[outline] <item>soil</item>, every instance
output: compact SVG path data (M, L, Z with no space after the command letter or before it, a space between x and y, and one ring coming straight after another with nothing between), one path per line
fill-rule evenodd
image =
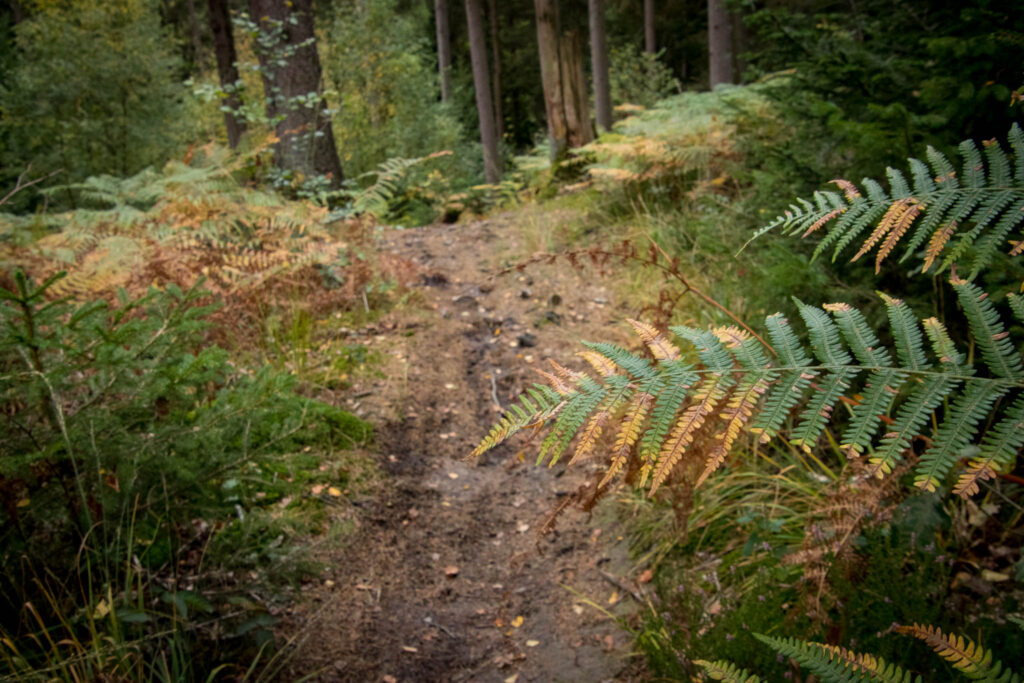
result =
M356 531L320 557L328 568L284 624L283 635L294 639L286 679L304 675L324 681L621 681L642 679L640 660L631 653L631 636L615 621L636 613L643 595L608 500L592 517L570 508L560 516L556 530L542 538L535 533L552 511L602 464L548 467L534 465L535 448L518 439L470 462L465 458L490 428L520 389L539 378L533 370L549 357L578 368L579 339L615 339L617 324L628 312L611 305L610 281L591 273L580 274L566 264L536 265L501 276L503 266L526 257L515 214L504 214L481 222L381 232L378 248L417 263L416 304L395 311L362 332L384 359L381 372L343 405L375 423L376 451L387 480L379 492L356 504Z

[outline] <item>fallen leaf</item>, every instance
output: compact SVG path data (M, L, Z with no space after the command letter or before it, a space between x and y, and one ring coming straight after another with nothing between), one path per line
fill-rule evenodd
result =
M495 626L499 628L503 627L503 620L499 617L494 620L494 622Z
M444 572L447 577L452 578L456 577L459 573L459 568L454 565L449 565L444 568Z
M524 622L524 617L520 615L512 619L511 624L515 629L521 627Z
M653 578L653 571L650 569L645 569L638 577L638 582L645 584L650 582Z
M30 499L26 498L23 498L17 502L17 508L22 508L26 507L31 504L30 503Z
M313 495L318 495L326 488L325 485L319 484L312 486L311 491Z
M525 644L526 644L527 647L535 647L539 645L541 643L537 640L527 640Z
M516 683L517 680L519 675L520 674L516 673L509 677L505 679L504 678L504 683Z
M617 602L619 598L617 591L613 591L608 600L608 604L613 604Z
M459 478L459 474L455 472L449 472L448 475L449 478L454 480Z
M584 609L582 605L573 605L573 610L575 614L580 615L584 612Z
M398 679L393 676L389 675L384 675L382 678L382 683L398 683Z
M402 646L402 650L409 653L417 653L418 649L414 647L408 646Z
M332 486L327 489L328 494L334 497L340 497L342 494L341 490L336 487Z

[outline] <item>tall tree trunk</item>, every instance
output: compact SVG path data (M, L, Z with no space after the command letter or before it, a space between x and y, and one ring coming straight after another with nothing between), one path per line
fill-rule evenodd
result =
M559 51L559 26L557 0L534 0L541 74L552 160L560 158L564 153L567 143L567 125L563 103L563 89Z
M589 91L587 87L583 62L583 42L579 32L571 31L564 34L560 46L560 54L567 125L568 143L570 147L578 147L593 141L593 132L589 109Z
M199 23L197 18L194 0L187 0L187 9L188 19L193 47L193 61L201 77L204 73L202 54L202 43Z
M496 134L499 141L504 138L503 127L502 94L501 85L501 56L497 13L496 0L489 0L488 11L490 26L490 32L492 52L492 87Z
M645 52L652 54L656 54L655 28L655 11L654 0L644 0L644 21L645 43Z
M268 117L275 122L275 132L278 138L275 148L275 163L280 168L308 175L327 175L336 186L343 177L326 103L320 96L312 102L304 101L308 94L321 92L321 69L316 46L311 0L249 0L250 13L259 26L264 38L277 38L257 51L266 98Z
M610 95L607 35L606 33L604 0L589 0L589 17L591 62L593 75L594 97L596 116L597 127L610 132L613 120Z
M447 0L434 0L436 36L438 56L438 63L442 102L450 101L452 93L451 58L451 46Z
M490 88L485 40L482 21L481 0L465 0L472 68L483 154L485 176L488 183L497 183L501 176L492 97Z
M733 83L732 66L730 17L725 5L725 0L708 0L709 73L710 86L712 90L718 84Z
M226 129L230 148L235 149L246 129L245 121L237 114L241 104L236 88L240 80L237 65L237 59L227 0L208 0L209 22L214 41L214 47L221 87L227 94L223 102Z

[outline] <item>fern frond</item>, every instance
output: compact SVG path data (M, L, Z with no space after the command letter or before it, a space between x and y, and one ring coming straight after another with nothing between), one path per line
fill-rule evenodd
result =
M742 669L731 663L719 660L720 661L711 662L704 660L696 660L695 663L702 667L712 680L721 681L725 683L761 683L762 679L746 670Z
M819 676L824 683L865 683L869 682L888 683L914 683L921 680L898 666L887 662L881 658L865 654L854 653L844 648L790 638L775 638L759 634L754 634L756 638L784 656L789 657L811 672Z
M954 279L970 333L981 353L971 362L936 318L919 321L903 301L880 294L890 321L892 346L883 345L863 314L843 302L819 308L795 301L807 330L805 343L780 313L768 317L764 323L777 355L770 359L756 336L732 326L701 330L688 327L670 328L700 362L695 366L684 362L682 350L655 328L636 321L630 323L644 345L661 359L654 363L609 343L588 343L585 356L595 370L596 377L553 365L554 372L540 371L550 384L532 390L546 392L511 410L473 453L477 455L527 425L552 425L541 445L539 461L555 462L576 436L580 437L571 463L596 452L600 435L611 429L616 434L601 488L626 468L640 476L631 480L654 495L677 469L685 481L700 486L720 467L746 430L766 442L781 432L793 412L800 411L795 427L788 429L792 444L813 450L840 401L850 406L840 444L852 458L866 453L872 474L881 477L892 472L919 435L927 445L913 471L917 487L936 490L965 458L971 458L954 489L960 495L973 495L980 482L1014 466L1024 439L1024 361L1010 341L998 312L974 284ZM881 437L876 436L883 421L889 426ZM980 439L980 448L972 453L971 445ZM1024 307L1011 296L1014 310Z
M851 260L856 260L876 249L875 265L876 273L899 244L905 244L904 261L914 255L927 242L922 258L922 272L927 272L938 262L940 272L971 255L970 279L977 277L1002 249L1016 255L1021 250L1007 244L1006 239L1024 220L1024 177L1022 173L1019 147L1022 134L1020 127L1015 123L1007 136L1016 160L1016 170L1011 172L1009 156L998 143L985 144L984 155L972 141L965 141L958 147L964 164L959 175L947 158L930 147L927 156L932 173L923 161L909 159L913 184L900 171L888 168L889 191L873 180L863 179L864 194L847 180L832 181L845 191L842 198L830 192L816 192L810 201L800 199L784 214L755 232L753 239L778 228L785 234L823 235L814 255L833 248L833 260L858 239L861 243Z
M915 624L911 626L898 626L895 630L899 633L910 635L923 641L956 669L972 679L995 683L1019 683L1020 677L1007 669L998 661L994 660L991 652L974 643L970 639L954 634L945 634L941 629L928 625Z

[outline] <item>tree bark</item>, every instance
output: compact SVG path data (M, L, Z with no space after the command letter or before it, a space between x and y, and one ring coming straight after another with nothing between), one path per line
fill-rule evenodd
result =
M487 182L492 184L498 182L501 176L493 107L493 101L490 88L485 40L482 21L481 0L465 0L472 69L483 153L484 170Z
M447 0L434 0L436 36L438 56L438 64L442 102L449 102L452 96L451 55L451 46Z
M605 21L604 0L589 0L589 17L591 62L593 75L594 97L597 127L606 131L611 131L613 119L610 95L609 66L609 59Z
M496 0L489 0L488 9L492 54L492 88L496 135L500 142L503 138L503 121L501 79L501 56L499 35Z
M204 73L202 54L202 43L199 23L197 18L194 0L187 0L187 10L189 26L193 47L193 61L201 77Z
M215 54L221 87L227 94L222 103L224 113L227 135L230 148L235 149L246 129L245 121L237 114L241 104L236 88L240 80L237 65L237 56L233 36L227 0L208 0L209 22L214 41Z
M655 11L654 0L644 0L644 21L645 43L645 52L652 54L656 54L655 28L655 20L654 15Z
M731 32L730 19L724 0L708 0L709 75L710 89L719 84L733 82L731 44Z
M551 156L553 160L560 158L564 153L567 142L567 125L563 103L563 90L558 42L559 28L557 0L535 0L535 7L539 54L549 140L551 148Z
M567 148L585 144L593 139L593 132L590 124L587 91L582 61L582 48L580 36L575 31L560 35L557 0L535 0L538 46L552 160L557 161L565 155Z
M326 111L326 102L319 96L310 101L305 99L310 93L321 93L321 69L316 46L311 0L249 0L250 14L260 27L263 39L274 38L257 50L265 92L268 118L275 122L275 132L278 138L275 148L275 163L280 168L297 172L306 176L327 175L336 186L343 177L329 116Z

